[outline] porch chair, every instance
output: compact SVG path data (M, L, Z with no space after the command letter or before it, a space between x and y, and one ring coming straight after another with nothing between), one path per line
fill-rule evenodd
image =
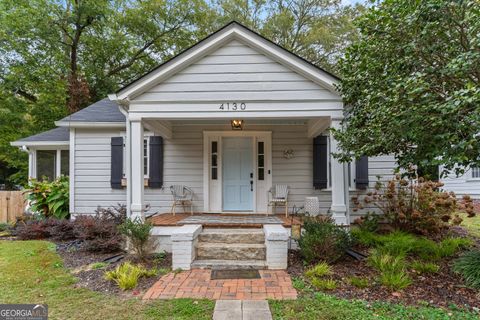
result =
M276 186L271 187L269 191L269 205L270 207L271 205L273 214L277 213L276 212L276 207L279 206L284 206L285 208L285 214L287 218L288 216L288 199L289 187L286 185L274 185Z
M186 212L185 208L186 204L190 206L190 212L192 216L193 214L193 190L186 186L182 185L173 185L169 187L173 197L173 202L171 210L174 216L176 212L176 206L178 205L182 205L184 210L184 212Z

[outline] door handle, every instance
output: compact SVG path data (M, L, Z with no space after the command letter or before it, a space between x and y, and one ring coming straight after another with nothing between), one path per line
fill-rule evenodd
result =
M253 191L253 180L250 180L250 185L252 193Z

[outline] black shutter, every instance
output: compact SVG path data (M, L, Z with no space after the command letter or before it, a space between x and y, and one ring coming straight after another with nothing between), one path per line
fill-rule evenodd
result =
M151 136L149 140L150 145L149 164L149 188L162 188L163 184L163 138L160 136Z
M356 160L355 180L356 188L359 189L367 189L369 184L368 160L368 156L363 156L357 159Z
M327 136L319 136L313 139L313 185L315 189L323 189L327 188L328 180L327 176L328 172L328 157Z
M112 137L111 140L111 188L116 189L122 189L123 167L123 137Z

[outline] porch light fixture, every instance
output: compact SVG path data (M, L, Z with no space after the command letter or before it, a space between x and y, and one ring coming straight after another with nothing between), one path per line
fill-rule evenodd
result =
M232 130L242 130L243 128L244 123L243 120L233 119L235 120L231 120L231 124Z

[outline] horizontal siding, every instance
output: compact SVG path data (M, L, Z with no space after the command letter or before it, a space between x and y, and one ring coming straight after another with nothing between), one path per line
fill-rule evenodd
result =
M179 102L186 101L190 102L201 101L240 101L244 102L261 101L290 101L295 100L312 101L331 100L340 101L339 97L319 85L295 72L264 54L237 41L232 41L221 48L197 61L134 99L135 103L150 102Z
M440 180L444 183L443 189L447 191L451 191L455 193L457 197L461 197L464 195L469 195L475 199L480 199L480 179L472 179L470 170L466 170L464 174L457 177L454 173L448 175Z
M175 184L183 184L192 188L195 194L194 199L194 211L202 211L204 198L203 185L203 130L213 131L230 130L227 126L217 125L198 126L194 125L173 125L173 139L165 139L164 154L164 189L145 189L145 202L151 205L151 212L170 212L171 196L169 186ZM314 195L319 197L320 205L323 213L327 213L331 204L331 192L327 190L314 190L312 178L312 139L307 137L307 127L303 125L252 125L248 129L258 131L272 131L272 178L273 184L287 184L290 188L289 202L291 206L303 206L305 197ZM115 131L94 131L76 130L76 140L78 148L75 153L75 205L77 213L92 213L98 206L109 207L119 203L125 203L126 199L125 190L116 190L110 188L110 137L121 134ZM395 159L389 156L382 156L369 159L370 186L374 187L378 174L383 175L382 180L392 178ZM291 148L294 152L294 157L290 159L284 158L283 151ZM359 212L352 212L353 216L364 213L366 209ZM359 191L351 191L351 196L357 195Z

